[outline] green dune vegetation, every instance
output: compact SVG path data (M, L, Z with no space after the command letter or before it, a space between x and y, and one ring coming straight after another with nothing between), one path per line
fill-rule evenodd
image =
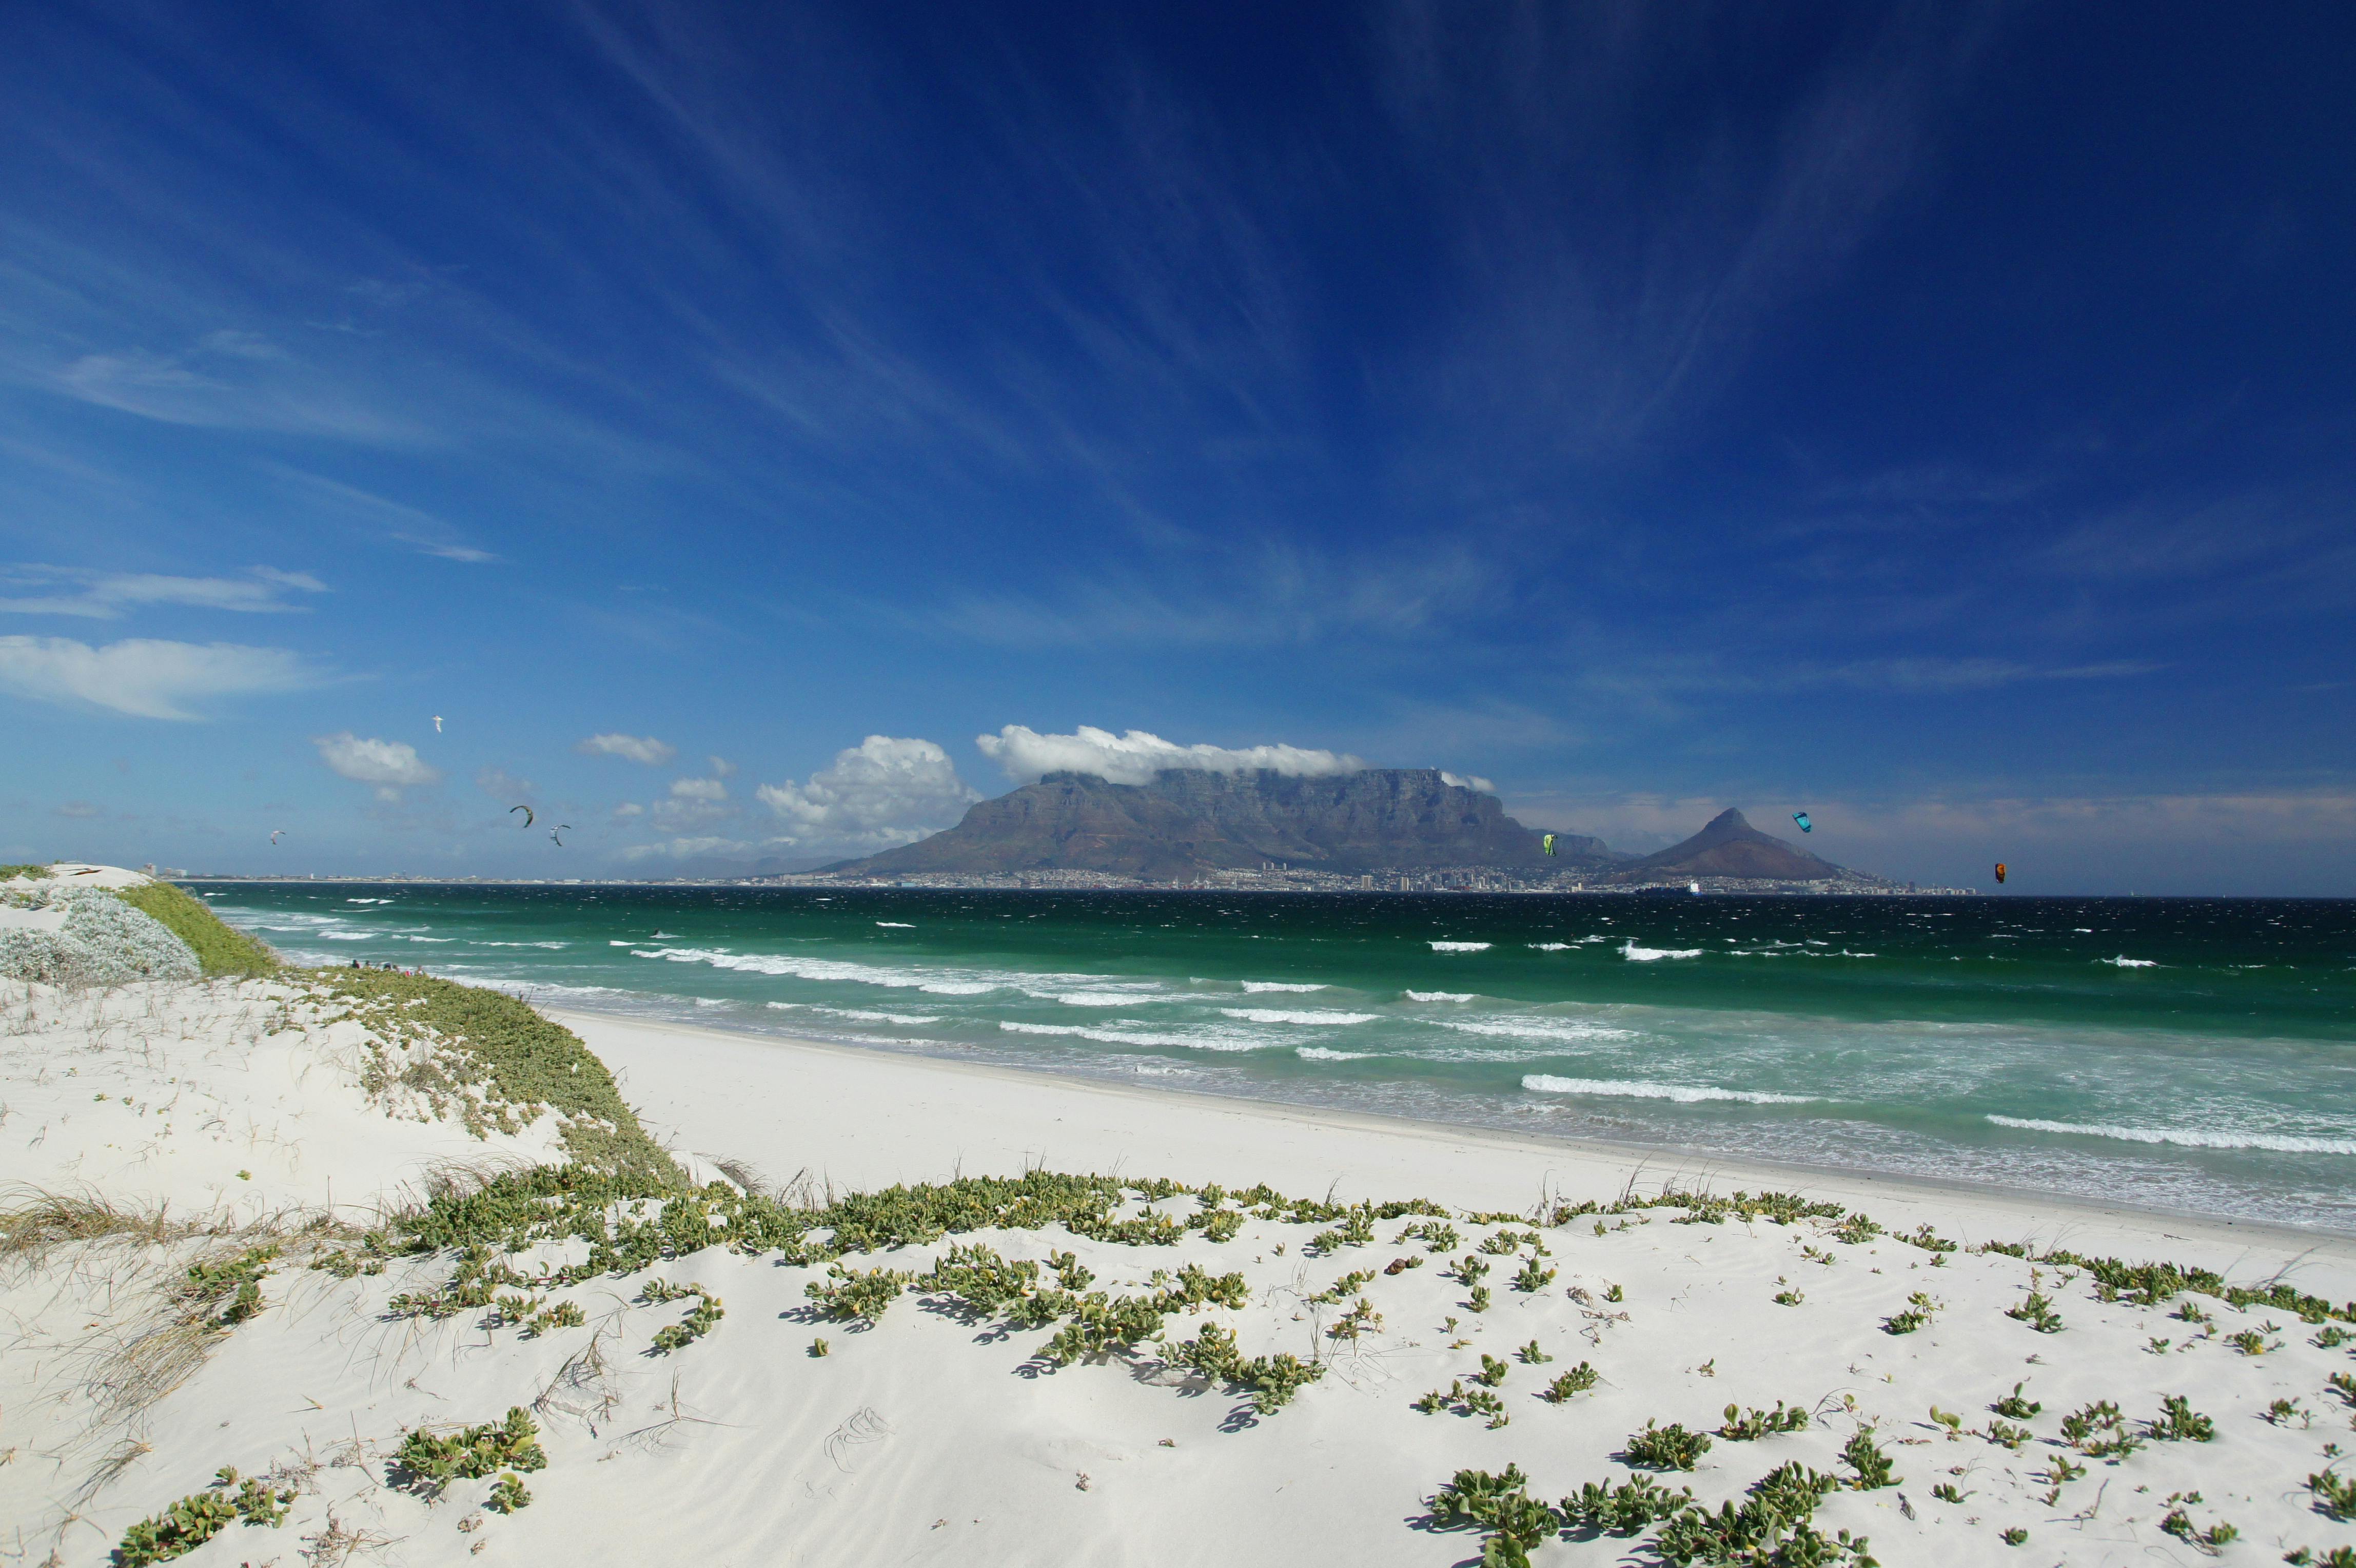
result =
M173 884L159 881L116 890L116 897L158 921L191 948L207 975L267 975L282 967L278 955L262 941L230 928L200 901Z
M574 1034L511 995L430 977L391 971L325 969L287 973L314 986L316 994L343 1002L347 1015L368 1025L371 1043L361 1082L373 1097L397 1087L416 1093L441 1118L458 1122L480 1138L494 1130L513 1134L545 1111L553 1112L567 1154L583 1166L634 1180L633 1191L657 1196L687 1185L683 1173L640 1126L605 1065Z

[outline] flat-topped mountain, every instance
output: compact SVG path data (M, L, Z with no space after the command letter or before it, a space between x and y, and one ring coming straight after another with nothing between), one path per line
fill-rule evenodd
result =
M1301 868L1344 873L1455 866L1599 867L1618 860L1599 838L1558 833L1555 857L1543 855L1540 833L1505 815L1497 798L1449 781L1437 769L1371 769L1319 778L1261 770L1233 773L1169 768L1144 785L1114 784L1088 773L1057 772L971 808L957 826L916 843L826 869L879 875L1011 873L1037 870L1088 870L1159 879L1186 877L1211 869L1251 869L1271 860Z
M1719 876L1794 881L1821 880L1855 875L1750 825L1739 810L1728 809L1686 841L1618 868L1618 879L1643 880L1665 876Z

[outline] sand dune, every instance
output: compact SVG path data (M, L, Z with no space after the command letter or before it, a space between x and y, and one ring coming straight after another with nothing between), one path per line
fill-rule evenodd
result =
M366 1246L359 1226L454 1156L519 1165L564 1157L550 1117L484 1137L360 1087L372 1025L289 983L0 996L0 1177L168 1209L199 1230L27 1244L21 1219L6 1263L0 1506L34 1561L100 1563L133 1528L231 1466L293 1495L283 1523L230 1524L189 1560L790 1563L1459 1563L1481 1559L1486 1530L1435 1516L1426 1500L1458 1469L1521 1470L1542 1503L1640 1473L1621 1456L1649 1422L1713 1435L1692 1469L1642 1469L1713 1508L1794 1461L1837 1483L1806 1513L1837 1556L1845 1529L1881 1561L2190 1561L2347 1542L2305 1484L2351 1435L2336 1324L2193 1290L2141 1300L2087 1270L1981 1247L2175 1261L2341 1303L2356 1296L2356 1259L2343 1241L1924 1186L1695 1166L1586 1148L570 1015L659 1137L797 1199L1033 1170L1110 1174L1135 1184L1092 1219L937 1233L873 1255L824 1256L861 1208L814 1231L723 1184L628 1208L662 1224L669 1256L590 1260L584 1240L540 1240L473 1266L573 1271L437 1316L460 1255ZM405 1439L499 1420L524 1408L548 1463L434 1484L396 1463ZM1042 1350L1082 1320L1046 1310L1058 1281L1116 1302L1163 1293L1161 1331L1060 1365ZM1284 1403L1246 1379L1188 1367L1231 1333L1238 1359L1290 1357L1321 1371ZM1620 1561L1652 1540L1551 1522L1532 1562ZM263 1244L256 1311L223 1326L234 1285L192 1298L190 1263L233 1264ZM1795 1192L1817 1211L1644 1202L1663 1189ZM876 1268L930 1280L876 1286L872 1317L834 1316L813 1295ZM974 1246L1036 1273L1011 1303L973 1285ZM332 1206L343 1229L273 1232L265 1216ZM1742 1412L1804 1410L1804 1430L1744 1435ZM501 1473L529 1488L528 1507L486 1511ZM2018 1382L2037 1414L1993 1412Z

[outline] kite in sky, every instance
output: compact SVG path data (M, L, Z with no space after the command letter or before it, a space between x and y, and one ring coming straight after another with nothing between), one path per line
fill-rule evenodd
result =
M274 846L286 830L274 830L271 835L270 843Z
M1994 871L1995 878L1997 884L2001 885L2006 882L2008 870L2006 863L1995 863Z
M530 808L527 805L519 805L510 808L510 814L516 811L520 811L524 813L526 819L523 828L528 829L533 824L534 815Z
M558 828L552 829L550 835L558 847L563 847L559 833L571 828L573 824L559 824Z
M437 734L442 733L443 725L443 719L441 715L434 715L433 720Z
M1794 819L1804 833L1812 832L1812 823L1809 814L1805 811L1794 813Z
M1545 855L1553 856L1557 854L1557 835L1551 832L1547 832L1542 835L1542 851Z

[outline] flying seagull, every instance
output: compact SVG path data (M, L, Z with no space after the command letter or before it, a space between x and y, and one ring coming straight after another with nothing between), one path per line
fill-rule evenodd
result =
M517 811L520 811L524 813L526 820L523 827L527 829L533 824L534 815L530 808L527 805L520 804L510 808L510 814Z

